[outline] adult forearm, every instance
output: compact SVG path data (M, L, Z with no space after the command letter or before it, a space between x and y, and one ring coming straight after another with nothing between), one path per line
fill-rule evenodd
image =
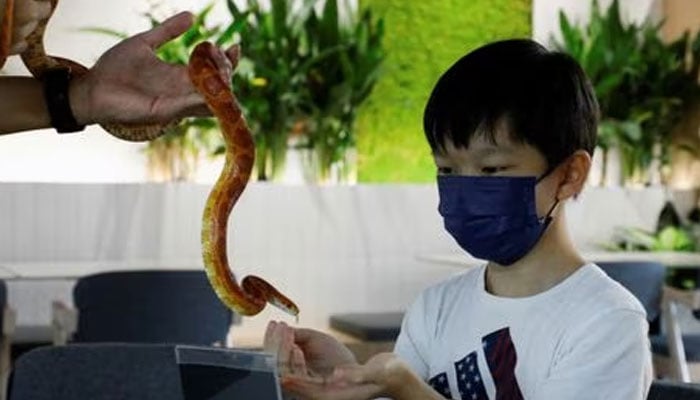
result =
M31 130L51 127L51 123L44 99L43 89L40 81L30 77L0 77L0 135ZM72 84L69 91L70 104L74 114L79 123L86 123L86 105L82 98L86 96L77 85Z
M26 77L1 77L0 83L0 134L3 134L45 128L50 126L50 119L45 105L42 87L40 82L34 78Z

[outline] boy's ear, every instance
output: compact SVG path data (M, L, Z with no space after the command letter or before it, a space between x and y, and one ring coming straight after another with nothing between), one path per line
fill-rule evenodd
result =
M557 192L557 198L561 201L578 196L581 192L587 180L592 163L590 154L583 150L578 150L568 159L564 167L564 172L563 179Z

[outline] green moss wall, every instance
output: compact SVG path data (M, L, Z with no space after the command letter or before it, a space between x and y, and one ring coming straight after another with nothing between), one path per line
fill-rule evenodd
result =
M384 64L382 77L370 97L360 110L356 127L358 152L358 177L361 182L428 182L434 179L435 173L428 146L423 137L422 128L422 112L432 87L442 72L468 51L488 42L500 39L531 36L531 0L439 0L435 1L391 0L360 0L360 7L370 7L377 16L382 16L385 21L384 45L388 53Z

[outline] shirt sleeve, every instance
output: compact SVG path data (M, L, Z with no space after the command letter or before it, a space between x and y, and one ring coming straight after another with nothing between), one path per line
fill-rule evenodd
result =
M428 307L425 293L422 293L409 308L404 317L399 335L394 348L394 353L396 354L411 367L414 372L425 381L427 381L429 372L429 368L427 355L429 350L428 346L430 341L429 333L430 329L427 321L427 309Z
M646 400L652 378L651 350L648 335L648 324L643 313L627 309L617 309L596 317L571 336L556 359L548 376L538 387L534 399L539 400L555 399L590 400Z

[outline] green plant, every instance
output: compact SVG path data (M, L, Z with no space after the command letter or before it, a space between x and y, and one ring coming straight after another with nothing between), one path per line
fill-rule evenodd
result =
M233 19L226 32L236 36L242 47L242 56L238 69L239 73L234 76L234 86L239 97L256 140L257 154L256 160L258 179L265 180L277 177L284 164L289 134L297 120L301 118L299 112L305 80L303 66L309 60L304 47L304 26L317 0L303 0L298 9L294 7L294 2L283 0L271 0L269 8L265 8L256 0L245 0L245 7L240 7L232 0L227 0L227 5Z
M623 22L620 13L619 1L614 0L604 13L594 0L590 20L586 26L574 26L564 13L560 11L561 42L554 42L557 48L570 54L578 61L591 79L601 107L602 121L600 126L598 146L602 149L604 170L607 165L607 153L612 148L617 147L621 153L623 179L647 184L647 173L652 162L657 159L663 169L668 165L671 142L671 130L678 122L689 105L700 97L700 87L697 82L700 63L700 32L693 38L687 32L680 38L670 43L664 43L660 36L661 24L653 24L647 21L640 24Z
M358 0L362 7L371 7L373 14L384 20L385 30L382 43L387 56L382 64L382 75L371 94L359 109L356 123L358 167L358 180L362 182L430 182L435 180L435 168L431 154L422 132L422 116L424 107L433 86L441 74L453 63L467 52L491 41L516 37L531 37L532 0L455 0L423 1L391 0Z
M187 180L192 178L201 155L216 156L222 153L223 143L219 134L216 122L213 118L194 117L184 119L176 125L168 129L165 134L148 143L145 150L149 160L150 174L155 178L161 180ZM182 35L157 49L157 56L168 63L187 64L191 52L198 43L207 40L215 41L218 46L225 46L231 44L233 39L231 31L223 31L220 26L208 26L207 19L213 7L213 3L202 9L195 17L192 27ZM88 27L81 30L87 32L104 34L122 39L127 38L128 34L101 27ZM161 23L150 13L144 16L149 19L151 26L156 26Z
M358 108L370 94L380 75L380 67L384 57L382 42L384 31L383 20L374 21L370 10L365 9L358 18L351 10L348 0L341 0L349 20L343 22L339 15L339 0L327 0L321 12L312 11L305 23L304 37L308 50L309 61L303 68L306 78L304 102L304 112L310 115L302 146L313 150L317 167L317 178L322 181L328 180L332 166L347 166L346 158L349 150L355 146L354 125Z
M357 108L368 95L377 79L379 65L382 60L381 44L382 28L381 21L375 23L367 9L358 20L347 1L342 0L348 20L344 21L339 17L338 0L327 0L320 12L315 9L320 0L304 0L297 9L287 0L272 0L269 8L263 8L257 0L246 0L245 8L239 7L231 0L226 0L234 22L228 30L237 33L244 50L239 73L234 82L258 142L258 172L260 180L276 176L283 165L291 133L297 133L298 146L312 150L320 167L319 178L325 179L330 168L342 161L354 143L353 125Z
M613 251L680 251L689 252L696 251L699 246L689 229L682 227L678 227L668 226L657 233L649 232L638 228L630 227L624 227L616 228L613 237L613 241L602 245L605 249Z

